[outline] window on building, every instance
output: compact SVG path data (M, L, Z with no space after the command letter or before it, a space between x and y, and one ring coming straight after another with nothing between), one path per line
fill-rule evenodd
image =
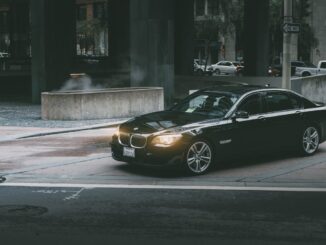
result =
M196 14L197 16L201 16L205 15L205 0L196 0Z
M0 71L20 71L29 70L30 68L31 47L30 16L29 1L25 0L26 1L4 1L7 3L0 3Z
M108 21L107 17L108 15L107 10L108 4L108 0L96 1L88 1L86 5L84 1L80 0L76 0L76 7L77 11L76 22L76 50L77 56L92 57L101 57L108 56L109 52L108 45Z
M87 18L87 5L77 5L77 11L76 9L77 15L77 20L80 21L85 21Z
M0 51L0 58L8 57L9 55L10 42L9 27L9 12L5 10L6 11L2 11L0 10Z
M106 6L104 2L100 3L94 3L93 8L93 14L94 18L99 19L106 19L106 17L107 11L105 10Z
M219 0L208 0L208 8L209 14L214 16L217 15L218 15L219 9Z

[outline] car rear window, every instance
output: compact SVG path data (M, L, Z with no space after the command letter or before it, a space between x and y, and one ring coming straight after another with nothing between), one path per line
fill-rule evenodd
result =
M302 107L302 103L300 98L295 96L280 92L268 92L264 97L265 104L264 108L264 112L268 112L266 113L273 112L282 111L295 109L299 109Z

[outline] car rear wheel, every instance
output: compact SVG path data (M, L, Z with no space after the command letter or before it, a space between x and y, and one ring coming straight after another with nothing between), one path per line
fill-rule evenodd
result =
M303 131L301 148L301 152L305 155L312 155L318 150L320 139L319 133L317 128L313 126L308 126L310 127L306 127L304 131Z
M213 158L213 154L211 145L208 142L204 141L196 141L191 144L190 145L187 149L185 157L185 167L187 172L193 174L197 175L205 173L209 168L212 162Z

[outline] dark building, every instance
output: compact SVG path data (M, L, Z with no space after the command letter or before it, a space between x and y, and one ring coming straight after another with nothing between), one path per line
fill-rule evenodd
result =
M193 71L194 45L194 0L0 0L0 64L1 96L23 95L31 98L34 103L40 103L40 92L59 89L69 77L71 73L81 72L89 74L93 77L95 83L103 83L107 86L164 86L167 104L172 98L174 93L175 75L191 75ZM261 55L261 50L268 47L268 41L265 34L269 30L256 23L268 23L268 0L245 0L246 10L251 12L245 16L244 24L248 26L248 39L246 44L249 55L245 56L246 66L251 67L248 74L255 75L259 74L259 66L263 66L268 57ZM259 31L251 31L255 27Z

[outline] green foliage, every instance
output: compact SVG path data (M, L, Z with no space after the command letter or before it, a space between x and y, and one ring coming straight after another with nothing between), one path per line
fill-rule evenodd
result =
M100 19L91 19L89 20L79 21L77 24L77 31L78 33L82 33L87 36L93 36L97 33L106 28L107 28L108 22Z
M196 38L199 39L213 40L217 40L219 35L224 35L230 33L234 31L234 24L243 18L243 0L209 0L212 5L214 1L217 6L217 14L211 15L213 14L206 15L202 17L202 20L195 22L195 28Z
M300 29L300 33L298 35L298 55L301 60L309 61L311 49L316 47L319 44L314 34L312 27L309 25L307 20L311 15L310 0L293 0L293 21L301 25ZM282 52L283 44L283 32L282 28L283 22L283 0L270 0L270 21L271 49L271 55L273 58L278 56Z

